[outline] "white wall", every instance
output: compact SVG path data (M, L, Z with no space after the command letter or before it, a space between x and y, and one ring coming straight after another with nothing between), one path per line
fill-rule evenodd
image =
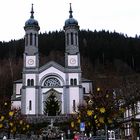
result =
M26 114L35 114L35 106L36 108L35 104L35 100L36 102L35 97L35 89L33 88L27 88L26 91ZM29 110L29 103L30 99L32 102L32 110Z
M92 83L82 83L83 88L85 88L85 93L87 93L92 92L92 88L90 84Z
M26 79L25 83L27 86L27 79L36 79L36 75L34 74L26 74ZM36 80L34 80L34 85L36 85Z
M72 79L77 79L77 85L79 85L79 74L77 73L70 73L68 74L69 78L69 86L71 84L70 81Z
M16 83L16 96L20 94L21 94L20 91L22 87L22 83Z
M17 108L17 109L21 108L21 101L13 101L11 107L12 108Z
M70 107L69 105L70 109L70 113L73 113L73 100L75 100L75 106L77 111L77 107L79 104L79 87L70 87L69 91L70 97L69 95L70 98L69 103Z

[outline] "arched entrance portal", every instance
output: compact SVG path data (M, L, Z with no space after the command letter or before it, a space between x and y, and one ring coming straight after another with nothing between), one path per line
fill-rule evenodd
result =
M43 102L44 104L44 114L50 116L55 116L60 115L62 109L62 105L61 98L62 94L57 91L53 89L51 89L45 93L46 95Z

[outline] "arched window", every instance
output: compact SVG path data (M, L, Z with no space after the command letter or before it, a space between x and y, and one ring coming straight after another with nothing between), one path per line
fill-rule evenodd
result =
M77 85L77 79L74 79L74 85Z
M32 45L32 36L33 36L31 32L30 34L30 45Z
M70 84L73 85L74 84L73 79L70 79Z
M69 33L67 33L67 39L66 37L67 42L67 45L69 45Z
M27 86L30 86L30 79L27 79Z
M76 109L76 104L74 99L73 101L73 110L75 113Z
M36 47L36 33L34 36L34 43Z
M73 45L73 33L71 33L71 45Z
M31 86L34 86L34 79L31 79Z
M75 35L75 45L78 45L77 34L76 32Z
M87 93L86 92L86 90L84 86L83 88L83 94Z
M32 101L30 99L29 104L29 110L32 110Z
M26 34L25 39L25 43L27 47L28 44L28 34Z
M56 87L61 86L60 82L57 78L51 77L52 78L48 78L44 83L44 86L51 87Z

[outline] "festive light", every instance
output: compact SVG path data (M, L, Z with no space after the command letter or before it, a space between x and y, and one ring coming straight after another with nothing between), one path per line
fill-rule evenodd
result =
M11 110L9 113L9 116L13 116L14 114L13 110L12 112Z
M96 125L98 122L98 120L95 120Z
M78 121L79 124L81 122L79 118Z
M2 115L0 121L3 121L5 117L3 116Z
M21 119L19 123L22 125L23 123L23 121Z
M112 121L111 119L110 119L108 119L108 123L110 123L111 125Z
M73 129L74 125L74 122L71 122L71 126Z
M1 110L0 115L0 129L3 129L3 127L6 132L8 130L9 133L13 133L13 134L20 131L20 133L25 133L26 131L27 129L28 131L29 125L24 118L25 117L20 114L20 110L16 109L11 109L5 108L7 109ZM6 105L10 104L8 102L4 102L3 104L6 108ZM21 124L21 129L19 130L17 130L17 126L18 128Z
M101 109L100 107L100 112L103 113L105 112L105 108L103 106Z
M100 88L97 88L97 91L100 91Z
M106 98L110 97L108 96L110 95L106 94Z
M87 113L88 116L92 116L93 112L92 110L88 110Z
M124 108L120 108L121 113L122 112L125 112L125 109Z
M89 121L88 123L89 127L91 124Z
M100 124L98 122L97 126L100 127Z
M3 124L0 124L0 128L4 127L3 126Z
M31 126L28 125L25 127L29 128Z
M9 124L12 128L13 124L11 121Z
M104 118L102 117L100 117L99 120L100 123L104 123Z
M16 131L16 127L14 127L13 129L14 133Z

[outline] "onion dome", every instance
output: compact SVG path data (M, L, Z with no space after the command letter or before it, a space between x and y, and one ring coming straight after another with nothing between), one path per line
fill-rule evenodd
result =
M31 13L30 11L31 14L30 19L28 19L25 23L25 27L23 28L29 28L27 27L32 28L37 28L39 31L40 28L37 20L34 19L34 14L33 5L32 3Z
M68 18L65 22L65 27L70 26L78 26L78 22L75 18L74 20L72 13L73 13L71 6L71 2L70 5L70 9L69 14L70 12L69 19Z

